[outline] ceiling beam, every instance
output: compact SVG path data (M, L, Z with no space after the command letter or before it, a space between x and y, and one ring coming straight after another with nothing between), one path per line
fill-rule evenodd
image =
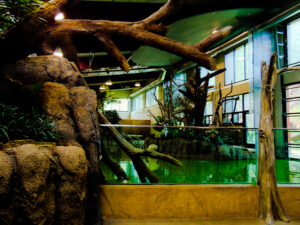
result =
M147 78L143 79L139 79L131 80L118 81L114 81L111 83L116 84L123 84L130 83L141 82L147 80L152 80L150 79L146 79ZM104 82L100 83L89 83L88 86L98 86L103 85L106 83ZM153 80L153 78L151 79Z
M123 75L140 74L144 73L157 72L162 70L159 68L145 68L143 69L133 69L131 70L127 73L121 70L107 70L97 71L85 72L83 71L82 73L84 77L106 77L119 75Z
M108 56L108 53L106 52L90 52L88 53L79 53L76 55L80 58L86 57L101 56ZM134 51L133 50L131 51L121 51L123 55L124 54L130 54Z

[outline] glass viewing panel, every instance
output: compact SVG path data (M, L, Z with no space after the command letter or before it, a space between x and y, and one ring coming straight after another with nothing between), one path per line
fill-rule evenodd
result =
M138 148L158 148L157 151L173 156L182 163L182 167L178 167L168 162L162 160L149 157L143 157L143 160L149 169L159 177L159 184L207 184L230 183L242 183L255 184L256 180L257 166L257 158L255 148L251 148L245 147L245 129L201 129L165 128L161 127L157 128L141 127L136 126L131 132L123 135L124 138L134 146ZM114 142L110 135L106 135L102 141L106 150L111 158L117 162L126 173L129 179L125 181L118 180L117 177L102 160L101 167L105 175L107 184L120 184L124 183L133 184L139 184L140 180L138 175L131 160L121 149L116 142ZM119 131L125 130L124 127L118 127ZM104 126L100 129L107 129Z
M258 130L245 128L214 128L210 129L180 128L161 127L151 128L148 126L131 126L129 130L126 124L116 128L121 132L126 127L127 134L122 134L125 140L137 148L146 149L157 149L156 151L175 157L182 163L182 168L157 158L145 157L142 158L146 165L155 175L159 177L159 184L250 184L255 185L257 180L257 174ZM131 159L122 150L109 134L101 140L105 150L108 154L124 171L128 177L128 180L119 180L116 176L103 160L103 156L101 162L101 168L106 178L106 184L141 184L138 174ZM275 137L276 167L276 174L278 183L300 183L300 160L292 158L284 151L284 147L277 146L280 141L283 137L284 130L277 130L273 132ZM251 132L251 141L254 141L254 145L250 148L247 144L248 138L245 134ZM100 129L106 129L104 126Z

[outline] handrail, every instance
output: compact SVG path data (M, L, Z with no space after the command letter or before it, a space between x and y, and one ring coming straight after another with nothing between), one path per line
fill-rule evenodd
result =
M259 128L241 127L212 127L194 126L178 126L160 125L139 125L113 124L99 124L100 127L129 127L148 128L177 128L200 129L208 129L206 130L213 129L217 129L232 130L236 129L255 130L260 130ZM297 128L291 129L293 128L273 128L273 130L282 130L295 131L299 131L300 133L300 129L295 129Z

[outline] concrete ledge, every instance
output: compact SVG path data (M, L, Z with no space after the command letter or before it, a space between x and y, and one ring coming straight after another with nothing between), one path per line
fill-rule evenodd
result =
M300 218L300 186L298 185L296 186L279 186L279 194L281 198L284 208L286 215L291 217Z
M259 192L257 186L232 186L196 185L104 185L100 187L100 199L102 206L103 219L146 219L155 218L159 219L178 218L243 218L241 217L253 218L257 217L258 199Z
M149 219L145 220L145 219L140 220L130 219L124 220L126 219L104 220L104 225L158 225L156 224L163 225L266 225L265 221L257 219L252 219L246 218L248 219L224 219L218 220L204 219ZM276 221L275 225L300 225L300 219L294 219L289 222L289 223L278 221Z
M102 185L100 188L100 199L102 207L103 219L210 219L243 218L258 218L259 190L259 186L243 185ZM300 187L279 187L280 195L287 215L293 217L300 217Z

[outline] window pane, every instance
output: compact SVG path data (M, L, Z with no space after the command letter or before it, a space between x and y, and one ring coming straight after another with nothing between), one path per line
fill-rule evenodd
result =
M208 101L206 102L205 111L205 115L212 115L213 113L213 106L212 101Z
M244 54L245 60L244 59L245 65L245 79L249 79L249 73L250 73L249 69L250 69L248 64L247 63L247 59L249 52L249 45L247 42L245 45L245 56Z
M298 19L292 22L287 25L287 34L288 52L288 64L292 64L298 62L300 62L300 19Z
M239 123L239 114L233 114L233 123Z
M249 110L249 94L244 94L244 108L245 112L247 110Z
M243 111L243 104L242 106L243 100L243 96L241 95L237 96L239 97L238 100L235 101L236 106L235 107L235 112L239 112Z
M238 47L235 51L235 82L241 81L245 79L245 49L243 44L242 46Z
M109 110L124 111L128 111L128 99L113 99L115 100L105 101L104 102L104 110Z
M157 104L156 100L158 97L158 87L155 87L151 89L146 92L146 106L151 106Z
M300 112L300 100L298 99L291 99L293 100L288 100L290 101L286 102L286 108L288 113L296 113Z
M289 144L300 144L300 132L288 132L288 140Z
M300 159L300 149L299 147L295 147L289 146L289 157L294 158ZM296 171L299 171L299 166L298 164L298 170Z
M212 73L215 71L207 70L206 68L202 67L200 67L200 77L202 78L208 75L208 73ZM213 77L209 79L209 86L214 86L215 88L215 77ZM210 90L212 90L211 88Z
M253 130L247 130L246 133L246 143L249 144L255 144L255 131ZM246 127L248 127L253 128L254 126L254 115L252 114L246 114Z
M234 80L234 56L233 51L226 54L225 55L225 69L226 67L225 76L225 85L231 84L231 81L233 84Z
M133 102L132 111L134 111L138 110L143 109L143 95L139 95L133 98Z
M231 101L226 101L226 105L225 112L228 113L233 112L233 101L229 100Z
M180 73L175 74L174 79L174 81L175 85L179 86L183 85L186 81L186 74L182 72Z
M183 97L183 94L178 91L181 90L185 91L185 87L184 85L186 82L186 74L182 72L175 74L175 75L173 79L172 86L172 98L173 104L175 108L179 107L181 104L179 100L178 101L178 97Z
M286 89L286 98L289 98L300 97L300 84L295 84L293 85L289 85Z

